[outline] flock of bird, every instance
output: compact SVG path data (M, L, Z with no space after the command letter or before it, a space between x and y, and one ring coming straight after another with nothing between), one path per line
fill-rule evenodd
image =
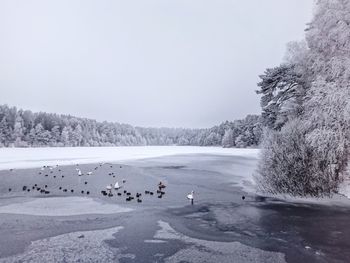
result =
M104 196L110 197L117 196L124 196L125 200L128 202L135 200L139 203L143 202L142 201L143 194L149 196L156 196L161 199L165 194L165 190L166 186L161 181L157 186L158 190L154 191L146 190L142 193L136 192L134 196L130 191L126 190L126 179L122 179L120 183L117 180L114 185L110 184L106 186L105 190L101 190L100 193ZM59 166L60 165L56 165L56 167L52 166L45 166L41 167L38 174L48 178L51 173L53 178L65 178L65 176ZM47 184L40 186L37 183L31 186L23 185L22 190L26 192L36 191L42 194L50 194L49 188ZM93 175L93 171L90 171L84 174L78 167L74 170L76 170L76 175L80 177L84 176L85 178ZM65 193L75 193L75 189L70 189L59 186L57 189ZM194 190L191 193L187 195L187 199L191 201L191 204L193 204L194 198ZM105 163L101 163L93 169L96 171L104 165L108 165L113 169L113 165ZM83 194L90 195L90 190L80 190L80 193ZM114 172L109 172L107 175L115 177ZM87 180L83 181L83 186L88 184ZM58 173L54 173L54 169L58 171ZM13 189L9 188L9 193ZM123 168L120 165L119 168ZM11 168L10 171L14 171ZM76 166L79 166L77 163Z

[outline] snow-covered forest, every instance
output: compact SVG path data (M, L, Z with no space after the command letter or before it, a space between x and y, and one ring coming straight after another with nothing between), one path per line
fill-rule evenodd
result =
M46 113L42 112L38 113L34 113L28 110L19 110L15 107L10 107L6 105L0 105L0 147L19 147L66 146L126 146L149 145L190 145L205 146L242 147L255 147L259 144L262 133L261 122L260 117L255 115L248 115L245 119L232 122L225 122L217 126L206 129L162 128L149 128L135 127L125 124L106 122L98 122L92 119L80 118L71 116Z
M307 24L305 41L298 43L290 43L287 48L287 54L282 64L273 68L267 69L261 77L257 93L261 94L262 122L266 129L263 137L261 157L257 179L262 190L273 193L284 193L302 196L308 195L315 196L330 195L338 191L339 184L348 176L350 124L350 1L344 0L319 0L316 4L315 13L311 23Z

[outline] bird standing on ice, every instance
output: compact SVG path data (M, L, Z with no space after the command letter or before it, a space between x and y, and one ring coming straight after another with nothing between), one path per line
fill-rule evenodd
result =
M192 205L193 205L194 199L194 191L192 190L190 194L187 195L187 199L189 199L190 200Z
M118 182L116 182L114 186L115 191L116 190L119 190L121 188Z
M108 185L107 184L106 188L110 196L112 193L112 184Z

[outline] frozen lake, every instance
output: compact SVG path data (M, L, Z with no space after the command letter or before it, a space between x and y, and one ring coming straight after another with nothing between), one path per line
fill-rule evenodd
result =
M258 150L187 147L124 147L120 148L57 148L35 149L3 149L2 154L11 153L3 163L13 168L36 167L43 165L75 164L43 169L35 168L8 170L0 170L0 249L0 262L39 262L44 257L50 262L58 262L63 258L68 262L180 262L343 262L350 257L349 249L350 243L350 212L347 206L311 204L263 197L254 193L251 179L257 164ZM107 186L123 179L127 180L118 196L115 190L111 198L100 193ZM126 201L127 195L122 191L127 189L134 197L137 192L142 194L142 202ZM160 199L156 193L159 180L166 184L165 194ZM193 189L195 193L195 201L193 206L185 197ZM48 190L48 195L39 193L38 187ZM154 191L155 195L146 194L145 190ZM78 176L77 169L81 170L84 175ZM27 186L30 191L23 191L23 186ZM101 165L96 162L109 162ZM93 175L86 175L91 170Z
M240 149L232 148L210 147L182 146L131 146L129 147L68 147L28 148L0 148L0 170L15 168L28 168L39 167L45 165L70 165L78 163L82 164L90 163L123 161L174 155L185 154L212 154L219 155L242 156L246 156L257 157L259 150L257 149Z

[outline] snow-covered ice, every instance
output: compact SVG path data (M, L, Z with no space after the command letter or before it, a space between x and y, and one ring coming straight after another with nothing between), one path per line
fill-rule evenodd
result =
M91 198L83 197L51 197L49 198L36 198L32 200L19 202L6 205L0 207L0 213L17 214L21 214L43 216L69 216L87 214L110 214L126 212L132 211L132 209L123 207L119 205L99 202Z
M30 168L39 167L45 165L69 165L79 163L88 163L125 161L174 155L185 154L212 154L221 155L248 156L257 157L259 150L257 149L242 149L232 148L210 147L184 146L131 146L129 147L67 147L27 148L0 148L0 170L15 168Z
M158 221L159 226L161 229L157 231L154 237L155 240L178 240L187 243L188 247L180 250L170 257L166 258L165 262L286 262L285 257L283 253L265 251L260 249L251 247L238 242L226 242L210 241L193 238L182 234L176 231L166 222L162 221Z
M120 250L109 246L103 241L109 239L114 239L113 235L124 228L120 226L117 227L101 230L87 231L73 232L35 241L30 244L22 254L0 259L0 263L25 262L105 262L118 262L118 254L120 254Z

